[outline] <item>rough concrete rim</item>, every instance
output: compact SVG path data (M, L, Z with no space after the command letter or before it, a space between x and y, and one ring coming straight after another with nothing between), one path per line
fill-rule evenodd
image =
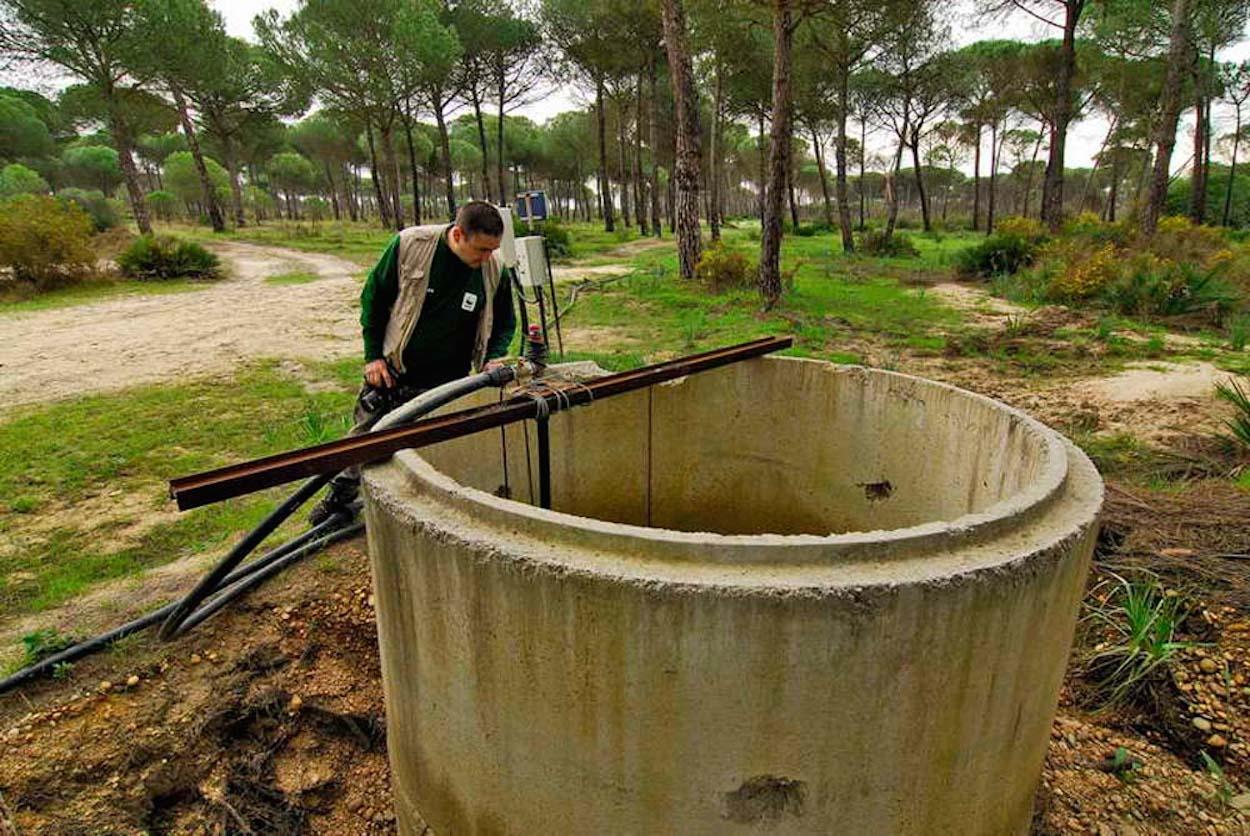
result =
M819 555L819 559L873 558L888 553L942 550L986 540L1025 523L1044 513L1062 492L1069 477L1069 459L1075 449L1060 434L1017 409L987 397L951 385L886 370L836 365L806 358L772 357L753 361L811 363L826 367L830 373L885 377L899 385L951 392L1004 414L1024 428L1042 447L1043 464L1038 477L1024 488L985 509L949 520L936 520L902 528L821 535L799 534L769 534L729 535L706 532L688 532L607 521L558 511L551 511L507 499L464 485L434 467L413 450L400 451L394 458L426 495L496 524L539 533L547 540L580 543L588 536L601 545L613 540L626 549L630 541L644 541L643 548L673 555L682 554L723 563L777 562L782 561L810 562Z
M435 517L478 531L482 525L504 532L537 565L562 565L562 571L602 572L647 583L662 579L670 584L723 585L741 590L754 585L792 591L899 584L901 564L910 564L903 574L913 580L969 575L981 570L999 570L1055 545L1097 516L1104 498L1102 481L1085 453L1055 431L1008 405L954 386L894 372L791 357L768 357L751 362L808 362L826 367L831 374L887 376L891 384L952 392L1006 414L1039 442L1044 460L1038 476L1027 486L981 512L897 529L825 535L725 535L624 524L540 509L460 484L408 449L395 455L391 465L369 467L370 496L393 513L420 525ZM415 499L433 506L419 512L410 503ZM603 558L587 566L586 549ZM1011 548L1004 550L1003 539L1011 540Z

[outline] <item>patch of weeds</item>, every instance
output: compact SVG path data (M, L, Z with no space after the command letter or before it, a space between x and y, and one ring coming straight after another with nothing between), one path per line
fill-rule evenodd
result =
M1239 381L1230 379L1229 381L1216 383L1217 396L1234 406L1235 413L1233 417L1224 422L1232 438L1242 447L1250 450L1250 392L1243 388Z
M72 674L74 667L74 663L70 662L60 662L53 665L52 672L53 679L59 681L64 681L69 679Z
M297 423L307 447L317 445L342 437L350 428L349 420L345 414L339 414L319 410L315 404L309 404Z
M1170 669L1180 651L1197 645L1177 638L1178 629L1188 615L1188 608L1179 596L1166 594L1157 579L1145 574L1131 579L1110 572L1110 577L1096 584L1087 598L1085 621L1101 639L1084 660L1083 676L1095 688L1090 699L1097 707L1106 708L1141 701L1168 678Z
M316 281L321 278L318 274L306 271L294 271L285 273L268 276L263 280L266 284L279 286L290 285L297 285L309 283Z
M31 513L38 509L41 503L37 498L29 496L19 496L10 501L9 505L10 509L13 513L26 514Z
M1143 765L1142 761L1134 756L1124 746L1118 746L1111 757L1106 759L1100 766L1102 770L1111 774L1124 783L1133 783L1140 775L1140 771Z
M695 310L687 313L681 319L681 336L684 347L688 349L694 348L698 341L706 336L708 323L706 311L700 310Z
M1236 352L1243 352L1250 341L1250 314L1242 314L1232 318L1228 324L1229 347Z
M1221 765L1204 750L1199 752L1203 762L1204 768L1215 781L1217 785L1213 798L1223 807L1229 807L1235 791L1233 786L1227 777Z
M23 650L23 655L11 664L4 673L10 674L36 664L49 657L66 649L76 643L77 639L72 636L63 634L54 628L47 628L27 633L21 637L21 643Z

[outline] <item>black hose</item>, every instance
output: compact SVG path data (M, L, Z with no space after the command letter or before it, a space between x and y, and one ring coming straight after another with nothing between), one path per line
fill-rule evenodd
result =
M53 671L57 665L74 662L132 634L142 631L164 619L177 606L175 602L161 607L109 631L65 649L0 681L0 694ZM261 570L296 552L304 556L312 551L303 551L303 547L318 538L335 537L340 533L331 530L347 521L346 515L335 515L314 528L279 546L224 578L222 585L223 595L231 594L230 585L249 578Z
M306 481L300 488L266 516L262 522L238 543L231 550L210 572L203 577L193 590L175 605L159 632L159 637L164 640L172 639L178 632L181 624L201 601L218 589L223 578L296 510L333 478L333 474L321 474Z
M118 627L61 651L0 681L0 694L52 671L57 665L72 662L103 649L107 645L163 621L159 636L168 640L188 631L252 588L315 551L361 530L364 523L351 521L351 517L342 511L241 568L235 568L288 517L337 474L322 474L307 481L246 536L181 600L164 606ZM489 386L502 386L516 378L517 370L512 366L500 366L488 371L455 380L420 395L385 416L372 417L356 429L380 429L417 418L449 402Z

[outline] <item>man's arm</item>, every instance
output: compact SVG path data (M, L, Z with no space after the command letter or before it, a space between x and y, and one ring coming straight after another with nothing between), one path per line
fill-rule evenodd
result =
M369 384L375 386L393 386L394 382L383 357L384 340L391 309L398 295L398 258L399 236L395 235L390 241L379 260L370 272L362 289L360 299L361 311L360 318L364 346L365 366L364 375Z
M511 271L507 268L502 268L499 283L494 295L493 304L494 306L492 328L485 357L486 361L500 358L507 354L516 329L516 318L513 302Z
M382 358L385 333L391 309L398 295L398 258L399 236L394 236L369 274L360 295L361 312L360 317L366 363Z

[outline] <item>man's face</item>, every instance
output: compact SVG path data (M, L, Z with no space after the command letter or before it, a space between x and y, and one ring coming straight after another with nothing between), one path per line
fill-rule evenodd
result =
M473 268L479 268L501 244L501 238L491 236L481 233L468 234L457 225L453 225L449 233L449 237L452 249L465 264Z

